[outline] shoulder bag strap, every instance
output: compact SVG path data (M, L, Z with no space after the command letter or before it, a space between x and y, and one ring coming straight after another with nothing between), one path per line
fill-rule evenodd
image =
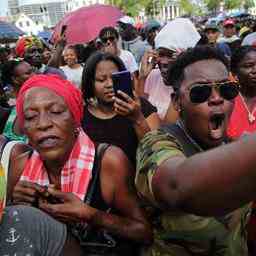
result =
M104 154L106 150L110 145L110 144L105 143L101 143L97 145L95 153L94 163L92 173L92 179L87 193L85 197L84 202L89 205L90 205L92 199L96 188L98 178L100 174L101 166L102 159Z

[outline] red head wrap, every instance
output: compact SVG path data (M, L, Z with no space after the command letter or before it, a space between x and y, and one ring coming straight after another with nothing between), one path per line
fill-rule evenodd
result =
M39 48L43 48L43 45L40 39L34 36L26 36L19 39L16 44L16 50L15 48L16 54L20 57L24 57L24 54L27 48L29 48L33 46L37 46Z
M76 88L73 84L68 81L63 79L56 75L34 75L24 83L19 92L16 103L17 114L20 127L23 128L24 122L24 114L23 110L25 93L32 88L39 87L46 88L54 92L59 96L63 97L69 109L72 114L76 124L79 128L81 125L81 120L83 116L83 99L80 90Z

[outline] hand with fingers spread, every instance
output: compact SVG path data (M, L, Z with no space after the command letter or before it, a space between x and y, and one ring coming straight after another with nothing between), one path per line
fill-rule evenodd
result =
M43 193L44 189L44 187L38 184L27 181L19 181L15 187L14 188L12 200L14 204L18 204L33 205L35 206L38 202L40 192L41 193Z
M93 208L87 205L81 200L76 196L72 193L61 192L61 191L52 188L48 188L48 191L52 197L56 198L60 203L55 203L53 204L48 201L44 199L39 199L39 208L53 216L55 218L60 220L64 222L82 222L80 221L88 222L91 218L96 210Z
M114 105L114 109L116 113L120 115L125 116L131 120L131 121L135 122L143 116L142 112L141 111L141 105L139 97L136 95L135 91L133 92L134 96L134 98L132 98L125 93L119 90L118 90L115 98Z
M157 55L156 51L150 50L146 52L145 53L142 58L141 63L139 75L141 79L146 79L156 64Z

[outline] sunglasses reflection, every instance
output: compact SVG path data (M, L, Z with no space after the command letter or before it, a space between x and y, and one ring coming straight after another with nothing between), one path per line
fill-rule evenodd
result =
M226 100L232 100L237 96L239 92L239 88L238 83L230 81L224 81L226 82L214 83L206 83L194 84L188 89L189 91L190 101L193 103L197 104L206 102L212 94L213 89L217 90L221 97Z

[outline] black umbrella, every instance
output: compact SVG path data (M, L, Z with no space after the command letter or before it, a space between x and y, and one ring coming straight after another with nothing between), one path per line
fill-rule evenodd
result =
M2 43L15 42L20 36L24 35L24 32L18 28L14 25L10 23L2 21L0 21L0 42Z

